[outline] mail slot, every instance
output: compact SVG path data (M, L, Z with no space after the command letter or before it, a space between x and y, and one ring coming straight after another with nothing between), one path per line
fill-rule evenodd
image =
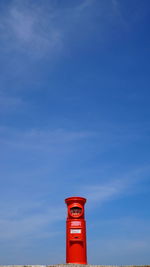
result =
M67 205L67 211L66 232L66 263L87 264L86 240L86 223L84 217L84 206L86 202L86 199L81 197L71 197L66 199L65 200L65 201Z

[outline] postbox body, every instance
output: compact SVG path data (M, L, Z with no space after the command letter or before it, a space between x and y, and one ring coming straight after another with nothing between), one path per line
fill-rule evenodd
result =
M66 225L66 263L87 264L86 240L86 223L84 217L84 204L86 203L86 199L85 198L77 197L72 197L65 199L65 200L68 210Z

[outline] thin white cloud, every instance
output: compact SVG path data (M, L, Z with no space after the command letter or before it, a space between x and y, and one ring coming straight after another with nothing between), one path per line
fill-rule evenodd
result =
M64 205L60 206L51 203L47 203L43 198L37 199L33 198L23 198L19 200L14 199L5 201L1 201L0 206L0 231L1 241L11 240L15 240L21 238L25 240L28 236L36 238L46 238L53 235L57 235L57 231L52 230L54 229L53 224L60 221L64 219L65 209ZM49 231L47 234L47 228L48 227Z
M78 3L74 3L68 4L64 3L61 7L54 1L22 1L14 0L6 6L5 12L1 14L0 23L0 32L3 37L5 46L11 50L12 52L14 48L16 52L20 51L33 56L42 57L46 55L52 56L60 53L64 48L70 39L76 39L81 40L87 30L91 28L95 30L98 29L99 34L103 40L104 38L105 27L106 23L112 23L112 19L116 16L120 15L120 8L118 2L115 0L106 3L105 1L100 2L93 0L85 0ZM101 26L97 28L95 17L101 18ZM100 13L96 13L98 9ZM90 37L92 32L89 32Z
M112 199L117 197L122 193L123 193L125 189L127 186L125 181L117 180L113 180L110 182L108 182L100 184L96 184L86 185L81 188L82 195L84 195L88 200L88 202L92 204L94 202L101 204L106 201L110 201Z
M22 5L18 4L18 1L13 1L13 3L9 9L7 20L5 20L5 26L7 33L15 44L18 46L19 50L24 50L28 52L36 53L37 56L43 55L46 51L50 53L59 50L62 44L62 40L61 31L54 25L52 21L45 20L44 13L40 12L40 6L36 5L33 7L22 2Z
M23 1L13 0L7 7L4 14L2 14L0 22L1 28L0 26L1 35L3 35L3 39L7 41L6 46L12 50L12 48L16 48L20 51L25 52L30 54L28 55L35 55L39 57L43 56L46 54L53 56L53 54L59 53L62 49L65 39L65 35L68 34L70 28L75 29L77 20L81 19L84 11L85 10L89 9L93 2L94 1L89 0L85 0L80 4L76 5L72 7L65 7L61 9L53 2L41 1L37 3L33 1Z
M30 130L24 132L22 131L14 130L8 127L1 127L0 130L0 142L4 145L8 145L11 149L11 147L28 150L29 149L46 149L46 150L50 148L56 149L60 146L68 144L69 145L74 144L77 142L91 137L95 134L89 131L71 131L63 129L55 129L51 130L47 129L48 130L28 129Z
M6 240L10 239L10 240L18 238L25 237L30 235L30 237L34 235L38 236L38 232L39 233L41 237L45 231L45 227L48 226L49 228L49 235L54 234L53 231L52 224L57 221L61 221L64 217L65 212L64 211L64 207L59 207L55 206L47 207L45 209L45 205L39 207L39 211L33 214L26 214L35 207L34 203L30 202L28 206L24 209L23 205L20 205L20 209L16 210L15 206L14 208L14 212L13 213L13 208L11 205L11 215L10 217L6 216L6 212L5 211L3 215L1 211L0 228L0 232L1 240Z
M121 197L127 194L133 194L138 193L136 189L137 185L142 181L147 178L147 172L149 175L150 168L149 164L140 168L140 167L128 173L123 175L123 176L116 179L112 178L108 180L105 184L105 182L90 184L82 186L79 192L79 195L84 195L89 201L90 205L94 205L92 203L94 202L100 205L104 203L105 202ZM133 189L134 186L134 191Z
M93 257L95 262L94 263L98 262L102 262L105 264L115 264L119 265L124 264L124 265L139 264L147 264L149 259L145 257L150 248L149 235L150 237L150 223L149 218L136 217L134 214L130 217L122 216L118 218L119 214L118 213L117 218L112 219L112 215L107 219L100 218L99 220L95 220L92 224L92 230L94 227L94 234L90 232L89 245L90 257ZM98 251L97 248L102 248ZM94 251L92 249L94 245Z
M19 130L13 129L10 127L0 127L0 155L1 163L4 163L1 168L1 177L6 180L13 181L17 184L21 176L22 184L30 183L33 187L33 179L36 184L36 180L40 181L41 177L46 176L49 182L49 186L56 182L51 178L51 174L57 176L56 180L61 178L59 172L65 168L64 166L68 165L74 158L78 154L84 154L83 147L94 137L94 133L88 131L84 131L80 130L76 131L64 129L53 129L37 130L39 129ZM11 173L5 166L6 163L11 164L13 162L16 167L15 171ZM24 161L28 162L28 167L26 168L24 164ZM49 189L45 185L45 192L47 193ZM18 166L17 161L19 160L20 164Z
M87 189L85 187L85 191L87 190L87 194L86 192L87 198L91 201L97 201L101 203L105 201L107 201L121 193L123 185L119 185L121 184L115 181L110 183L109 183L105 185L96 185L87 187Z

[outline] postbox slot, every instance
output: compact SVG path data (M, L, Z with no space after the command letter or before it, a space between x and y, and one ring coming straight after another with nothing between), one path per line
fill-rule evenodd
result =
M79 244L82 245L83 243L83 241L81 240L70 240L70 242L71 246L75 244Z

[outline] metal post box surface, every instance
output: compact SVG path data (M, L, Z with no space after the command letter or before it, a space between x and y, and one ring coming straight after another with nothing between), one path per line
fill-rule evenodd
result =
M84 206L86 202L86 199L81 197L70 197L66 199L65 200L65 201L67 205L68 213L67 211L66 231L66 263L87 264L86 240L86 223L84 217Z

